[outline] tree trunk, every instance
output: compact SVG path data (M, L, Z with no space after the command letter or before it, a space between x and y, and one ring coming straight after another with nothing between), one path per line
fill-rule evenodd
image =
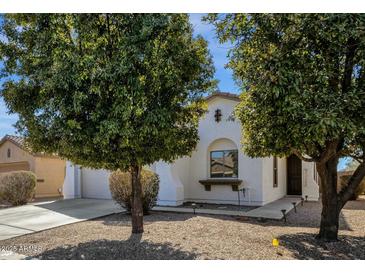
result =
M139 234L139 233L143 233L143 214L142 193L142 188L140 180L141 167L137 165L131 167L132 190L132 206L131 210L132 216L132 233Z
M342 208L342 204L339 199L337 192L337 170L338 158L334 158L329 160L325 164L317 163L317 170L319 174L321 180L322 198L322 208L320 228L319 234L315 238L325 241L337 241L338 237L339 219L339 215Z
M337 199L337 195L333 195L336 197L325 197L327 198L322 197L322 207L323 205L321 216L320 230L316 238L328 242L333 241L337 241L338 239L339 220L339 216L341 209L338 204Z

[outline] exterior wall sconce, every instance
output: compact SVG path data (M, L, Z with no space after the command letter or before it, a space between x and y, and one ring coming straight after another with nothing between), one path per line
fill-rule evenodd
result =
M215 120L218 124L220 122L222 118L222 114L220 109L216 109L215 112L215 116L214 114Z

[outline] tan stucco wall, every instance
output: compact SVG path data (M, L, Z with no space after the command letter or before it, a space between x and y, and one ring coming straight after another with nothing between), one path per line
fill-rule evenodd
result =
M57 158L37 157L32 155L11 142L6 140L0 147L0 164L4 163L27 162L29 163L29 170L35 173L37 177L37 180L45 180L42 182L37 181L36 188L36 197L46 197L61 196L58 190L60 188L62 189L63 184L65 175L65 161ZM11 156L9 159L7 156L8 147L11 149Z
M63 160L55 158L36 157L35 159L36 163L35 168L35 172L37 176L37 184L36 197L47 197L60 196L63 194L58 191L60 189L62 190L65 174L65 168L66 162ZM42 182L38 181L40 180L45 180Z
M11 142L9 141L5 141L0 147L0 163L5 163L22 162L26 161L29 163L29 167L31 171L35 172L35 158L29 153L25 151ZM9 159L7 156L7 152L10 147L11 152L11 156Z

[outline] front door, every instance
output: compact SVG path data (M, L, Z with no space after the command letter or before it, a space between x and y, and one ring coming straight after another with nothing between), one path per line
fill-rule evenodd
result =
M287 194L290 195L302 195L302 163L300 159L295 155L292 155L287 158Z

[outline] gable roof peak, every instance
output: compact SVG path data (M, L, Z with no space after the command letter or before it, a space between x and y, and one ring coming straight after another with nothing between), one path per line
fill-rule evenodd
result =
M5 135L2 139L1 138L0 145L4 143L5 141L9 141L22 148L24 148L24 138L19 136L11 135L7 135L9 134Z
M239 102L240 100L240 98L238 94L231 93L227 92L215 91L205 98L206 101L209 101L213 99L218 97L227 99Z

